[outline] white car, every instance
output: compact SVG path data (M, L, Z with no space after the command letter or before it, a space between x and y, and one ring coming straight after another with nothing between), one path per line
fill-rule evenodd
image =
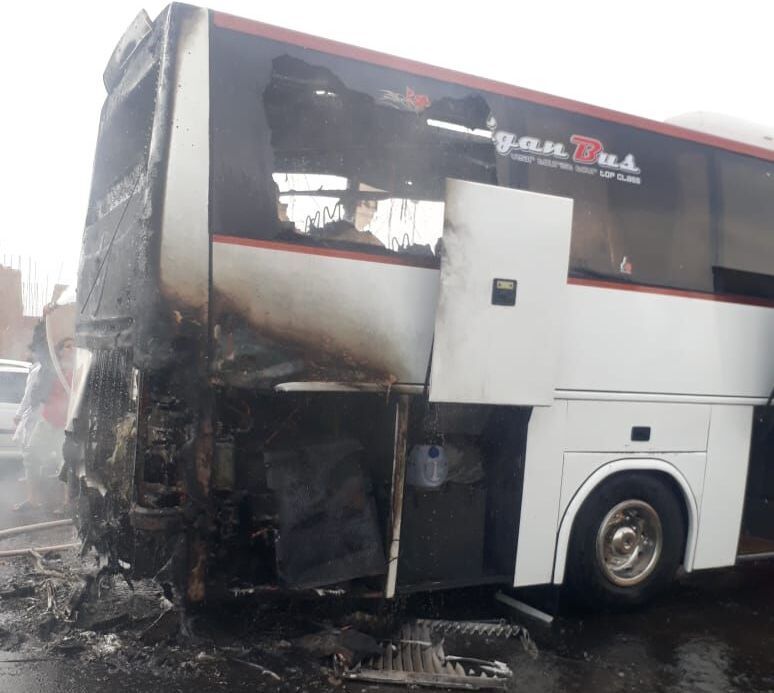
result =
M0 463L4 469L10 463L15 463L14 467L21 462L21 450L19 446L13 439L15 428L14 418L25 391L26 380L31 364L26 362L0 359Z

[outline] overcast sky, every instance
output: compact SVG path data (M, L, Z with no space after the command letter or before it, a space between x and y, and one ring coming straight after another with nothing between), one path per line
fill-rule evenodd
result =
M731 2L680 0L603 1L493 0L480 2L401 0L383 2L303 0L266 1L212 0L208 6L243 16L659 120L692 110L716 111L766 124L774 124L774 89L772 43L774 3L769 0L735 0ZM72 278L76 270L101 103L104 96L101 74L113 47L142 4L142 0L113 0L98 2L16 2L3 7L4 35L0 45L4 99L0 115L3 138L3 222L0 228L0 261L3 253L37 254L43 267L61 279ZM150 0L143 6L154 18L166 3Z

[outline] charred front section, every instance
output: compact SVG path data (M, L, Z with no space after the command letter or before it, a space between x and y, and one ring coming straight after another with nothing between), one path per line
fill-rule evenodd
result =
M514 567L525 437L528 410L509 408L464 408L430 405L421 398L410 399L406 485L401 490L393 487L398 396L357 393L298 393L272 394L218 387L214 401L214 447L208 505L206 580L210 596L234 589L269 588L298 589L336 587L359 593L381 593L387 584L389 544L395 521L393 506L397 491L403 496L397 590L509 581ZM157 547L152 570L158 570L168 559L192 517L186 517L183 476L194 466L185 451L194 442L178 436L187 424L169 401L152 405L139 432L145 459L137 474L138 499L130 515L133 529L155 529L141 523L152 517L167 518L166 535L171 542ZM135 546L134 565L141 564L138 542ZM151 555L143 544L142 557Z
M169 221L170 152L176 126L183 117L178 87L184 63L183 50L203 17L206 37L207 12L172 4L152 22L141 12L120 43L105 73L106 99L102 112L79 272L77 333L78 363L74 377L73 417L65 455L75 472L75 491L79 492L78 517L83 537L101 552L112 569L153 574L164 567L193 602L202 597L211 513L208 504L212 451L211 390L206 376L209 350L206 305L195 305L164 289L163 278L169 274L169 258L162 252L164 236L172 237L187 220ZM200 161L205 179L207 159Z
M431 405L422 397L361 393L278 393L222 386L212 387L212 436L202 435L200 419L188 405L194 396L188 368L146 373L132 367L129 352L96 352L88 383L90 394L78 419L74 438L83 441L77 475L82 481L80 510L81 532L118 569L139 576L155 576L175 586L194 602L246 589L293 590L328 587L369 594L385 593L388 583L390 546L395 534L396 510L402 517L397 556L397 591L510 581L515 558L528 409ZM397 407L402 398L408 409L405 468L400 486L395 486ZM212 446L208 464L201 463L205 445Z
M219 29L203 11L173 4L152 23L139 23L111 70L96 157L79 281L79 379L67 455L75 471L80 531L116 571L160 578L191 604L240 589L302 590L332 587L371 594L511 580L516 550L528 408L429 404L426 389L437 298L445 179L450 176L487 183L498 182L492 143L429 124L429 120L481 130L495 105L466 88L421 80L415 100L405 99L405 75L388 70L354 69L355 63Z

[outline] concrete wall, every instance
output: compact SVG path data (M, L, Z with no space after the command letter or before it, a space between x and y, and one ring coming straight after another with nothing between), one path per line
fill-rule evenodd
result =
M17 359L27 359L27 346L31 340L33 327L38 318L23 316L21 271L0 265L0 358Z

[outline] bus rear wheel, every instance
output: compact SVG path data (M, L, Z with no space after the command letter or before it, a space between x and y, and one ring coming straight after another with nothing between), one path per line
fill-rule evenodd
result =
M634 607L646 602L671 583L682 559L685 542L685 522L680 501L671 487L656 476L640 472L615 475L595 490L583 504L574 523L568 559L568 586L574 599L589 608L610 607Z

